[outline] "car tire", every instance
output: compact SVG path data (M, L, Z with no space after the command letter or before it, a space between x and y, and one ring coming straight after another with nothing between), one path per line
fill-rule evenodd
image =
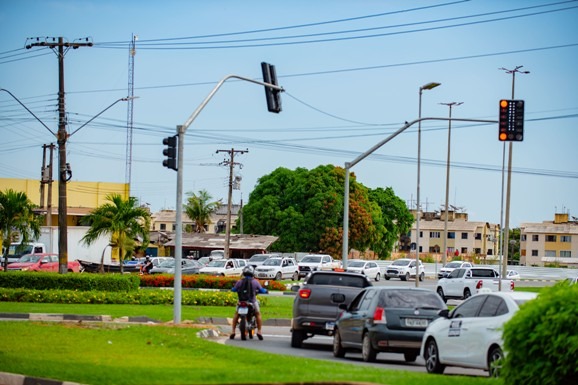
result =
M447 303L447 299L444 294L443 289L440 287L438 287L436 291L437 293L443 301L445 303Z
M405 275L400 277L402 281L408 281L410 279L410 275L408 271Z
M410 362L415 362L418 355L417 353L404 353L404 356L405 362L412 363Z
M390 280L390 277L388 276L383 277L386 279L384 280Z
M445 368L445 365L442 365L439 360L439 351L436 343L434 339L430 338L426 343L424 353L424 357L426 369L428 373L442 374Z
M282 274L281 272L277 272L276 277L275 275L275 280L278 281L282 279Z
M291 339L291 347L296 348L300 348L302 347L302 343L305 339L305 334L303 331L299 330L292 330Z
M495 346L490 351L488 355L488 360L489 376L495 378L499 377L501 367L503 358L503 352L499 347Z
M369 333L366 332L363 338L362 349L362 355L363 361L368 362L373 362L376 360L377 352L373 347L371 343L371 340L369 336Z
M341 339L340 334L338 329L336 329L334 334L333 343L333 354L335 357L342 358L345 356L345 350L342 345L341 343Z
M425 276L426 275L422 272L419 277L419 281L424 281Z
M465 300L470 297L471 297L471 293L469 289L470 288L465 288L464 291L463 295L463 299Z
M377 273L375 277L375 281L378 282L379 282L381 277L380 274L381 273Z

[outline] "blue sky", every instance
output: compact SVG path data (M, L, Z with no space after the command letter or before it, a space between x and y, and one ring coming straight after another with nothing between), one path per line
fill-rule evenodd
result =
M69 138L66 157L73 170L73 180L125 182L130 168L131 193L154 210L175 208L176 173L162 166L162 138L173 135L225 75L233 74L260 80L262 60L275 65L280 84L286 91L282 96L283 110L279 115L267 112L263 88L248 82L228 80L188 129L185 142L184 192L207 189L214 198L226 200L228 173L221 150L249 150L236 158L235 174L243 178L241 188L233 193L234 204L247 200L258 179L279 167L310 169L323 164L343 166L418 116L419 87L433 81L442 85L422 94L422 117L448 117L449 107L439 103L464 102L451 110L454 118L498 120L498 100L512 97L512 76L499 68L528 70L530 74L516 74L515 97L525 100L525 140L513 144L510 226L553 219L556 211L578 216L578 97L578 1L442 1L136 1L0 0L0 86L16 96L56 133L57 125L58 60L49 48L24 49L28 38L63 36L68 43L88 36L95 45L68 51L64 59L68 132L72 132L128 92L129 42L137 34L134 74L132 161L127 165L127 103L118 103ZM503 143L499 142L497 124L471 124L452 122L449 203L469 213L470 220L500 223ZM0 92L0 177L38 179L42 162L42 145L55 142L53 135L4 92ZM369 187L392 187L399 197L415 207L417 179L417 127L412 127L351 169L361 183ZM439 210L445 199L448 122L423 122L422 129L420 198L423 209Z

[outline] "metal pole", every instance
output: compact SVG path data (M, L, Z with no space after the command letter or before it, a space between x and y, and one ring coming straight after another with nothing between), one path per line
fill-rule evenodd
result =
M421 150L421 121L422 99L422 94L424 88L420 87L419 92L419 107L418 116L419 120L418 127L418 143L417 166L417 187L416 220L416 269L415 286L419 288L419 251L420 247L419 243L420 233L420 229L419 225L421 217L420 212L420 172Z
M350 183L349 179L350 175L350 163L346 162L345 165L345 176L344 197L344 201L343 236L342 257L342 261L343 269L347 271L348 257L348 246L349 224L349 217L348 219L349 211L349 199Z

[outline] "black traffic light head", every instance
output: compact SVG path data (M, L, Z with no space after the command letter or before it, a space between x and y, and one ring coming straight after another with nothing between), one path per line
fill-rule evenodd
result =
M501 99L499 105L499 141L523 141L524 135L524 100L509 100Z
M173 136L164 138L162 143L168 147L163 150L163 153L167 158L163 160L163 166L172 169L176 171L178 170L177 163L177 157L178 135Z
M281 110L281 105L280 90L274 89L265 85L266 100L267 102L267 107L269 112L279 113ZM272 84L278 86L277 78L275 68L273 65L263 62L261 64L263 78L264 83Z

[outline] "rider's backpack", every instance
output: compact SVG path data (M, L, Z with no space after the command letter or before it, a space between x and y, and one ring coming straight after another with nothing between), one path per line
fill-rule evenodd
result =
M238 291L238 297L239 301L249 301L251 297L251 291L252 289L251 280L247 278L244 278L241 283L240 287Z

